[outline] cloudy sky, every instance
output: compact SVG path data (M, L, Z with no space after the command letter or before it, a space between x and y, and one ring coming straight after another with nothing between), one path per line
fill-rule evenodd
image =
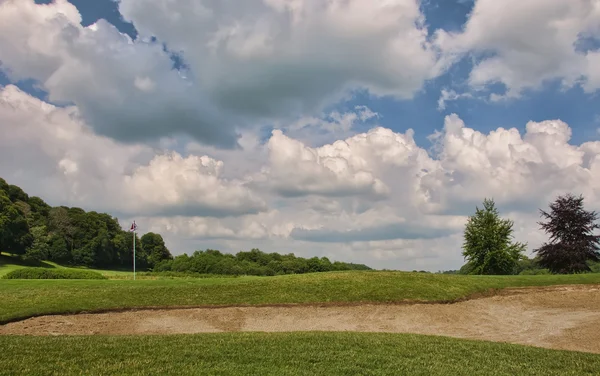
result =
M589 209L600 209L600 0L119 0L59 0L53 1L0 0L0 176L55 205L67 205L112 213L126 228L134 218L142 231L161 232L174 255L210 247L233 253L250 248L363 263L375 268L440 270L457 269L464 263L461 253L462 233L467 217L485 197L494 197L503 215L515 221L515 239L529 244L529 252L546 239L538 227L538 211L561 193L584 194Z

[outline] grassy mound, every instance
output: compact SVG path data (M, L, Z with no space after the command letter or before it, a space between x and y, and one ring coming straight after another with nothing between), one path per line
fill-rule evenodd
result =
M133 275L131 270L110 270L94 269L79 267L73 267L65 266L49 261L42 261L24 260L17 256L1 252L0 253L0 278L9 273L15 270L28 267L34 267L51 269L82 270L90 270L95 271L109 278L133 279Z
M266 277L143 280L0 280L0 294L2 301L0 308L0 324L39 315L148 307L173 307L310 303L347 303L421 301L451 301L501 288L571 284L600 284L600 274L517 276L466 276L399 272L354 271Z
M51 269L35 267L26 267L17 269L10 272L2 277L4 279L78 279L91 280L106 279L108 278L99 273L91 270L60 269Z
M100 336L52 337L0 336L0 347L4 350L0 361L0 372L9 375L79 375L83 374L106 375L164 375L169 374L186 375L207 374L230 375L447 375L597 375L600 370L600 355L552 350L516 345L428 336L379 333L223 333L192 335L113 337Z

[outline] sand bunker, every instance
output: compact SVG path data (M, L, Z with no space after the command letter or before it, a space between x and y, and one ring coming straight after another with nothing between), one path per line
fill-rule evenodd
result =
M92 314L49 316L39 317L0 326L0 334L49 335L81 335L100 334L115 335L138 334L172 334L241 331L285 332L290 331L344 331L410 333L437 335L531 345L550 348L600 353L600 286L565 286L552 288L511 290L501 295L451 304L441 304L317 306L206 308L146 310Z

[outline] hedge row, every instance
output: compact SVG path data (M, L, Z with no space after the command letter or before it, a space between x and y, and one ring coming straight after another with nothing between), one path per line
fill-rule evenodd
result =
M103 275L95 271L87 270L59 269L54 269L30 267L26 267L15 270L7 274L2 278L7 279L108 279Z

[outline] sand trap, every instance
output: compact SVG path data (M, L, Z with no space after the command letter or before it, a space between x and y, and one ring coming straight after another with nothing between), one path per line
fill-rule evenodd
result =
M410 333L438 335L531 345L550 348L600 353L600 286L565 286L552 288L511 290L497 296L450 304L315 306L210 308L142 310L106 313L39 317L0 326L0 334L49 335L79 335L100 334L115 335L138 334L171 334L237 331L258 331L273 332L296 331L344 331Z

